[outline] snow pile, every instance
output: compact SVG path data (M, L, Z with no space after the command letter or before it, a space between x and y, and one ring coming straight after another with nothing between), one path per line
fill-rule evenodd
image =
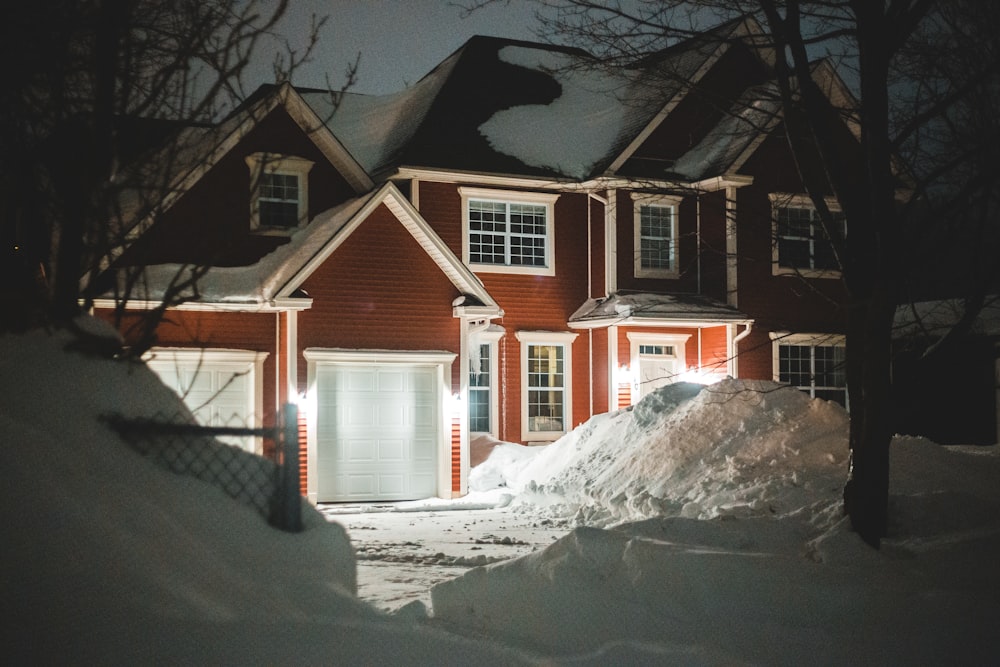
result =
M525 490L515 500L522 512L541 512L545 507L576 512L576 520L650 517L602 529L583 525L545 549L515 560L479 568L431 589L435 622L476 635L482 633L553 656L562 656L567 664L990 664L1000 652L1000 636L994 631L1000 600L1000 454L996 448L944 448L921 439L898 438L893 442L889 535L879 552L867 547L850 529L838 499L845 472L847 421L841 408L768 383L725 382L713 386L675 385L657 391L630 410L593 419L534 458L523 471L507 474L511 487Z
M577 522L591 525L665 515L708 519L723 514L786 514L816 503L825 504L838 498L846 471L847 415L838 404L811 399L801 392L772 382L728 380L711 385L676 383L650 393L631 409L597 416L544 450L520 470L506 471L507 485L519 494L515 501L526 508L548 507L549 513L574 514Z
M14 664L365 664L487 664L519 662L519 657L483 643L454 638L386 618L354 597L356 571L352 547L343 528L304 505L304 531L292 535L272 528L260 514L211 485L167 471L131 449L98 416L111 413L137 418L184 412L182 401L143 365L114 362L81 353L72 335L35 333L22 336L0 336L0 430L6 438L0 456L4 479L0 489L0 517L5 537L0 556L5 658Z

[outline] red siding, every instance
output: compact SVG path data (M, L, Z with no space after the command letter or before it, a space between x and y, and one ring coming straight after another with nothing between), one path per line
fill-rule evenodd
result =
M518 331L567 331L568 318L587 299L588 251L588 208L590 199L586 194L564 194L555 203L555 276L520 275L482 272L477 274L490 294L505 312L504 318L494 321L505 328L506 333L498 342L499 390L498 438L514 442L521 442L521 395L520 344L515 335ZM420 212L457 257L462 256L462 220L461 199L456 184L420 182ZM573 425L586 420L590 415L589 344L583 331L572 346L573 372ZM599 222L591 219L591 224L603 228L602 212Z
M278 355L276 345L278 326L278 314L272 313L210 312L170 310L157 330L157 345L175 347L208 348L226 348L267 352L263 365L263 413L260 417L265 425L275 423L277 399L274 380ZM134 339L134 327L143 315L143 311L128 311L121 327L127 343ZM97 315L111 321L111 312L98 310Z
M441 350L459 353L459 322L452 315L452 302L460 293L387 208L380 206L304 283L303 288L313 299L313 308L299 314L299 348L320 347L358 349L414 350ZM299 357L299 385L304 390L306 379L305 358Z

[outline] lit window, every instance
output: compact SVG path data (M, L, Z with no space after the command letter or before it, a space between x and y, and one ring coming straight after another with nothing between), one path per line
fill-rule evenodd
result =
M840 266L835 253L833 244L828 236L818 213L807 198L774 195L772 199L774 215L774 230L775 238L773 264L775 274L795 273L808 277L834 277L839 274ZM833 215L833 233L839 239L846 238L846 218L834 201L828 204Z
M520 332L516 335L522 344L522 437L526 440L555 440L571 428L570 344L577 334L540 332Z
M806 334L773 334L775 347L774 360L774 380L796 387L814 397L837 402L846 407L848 406L846 373L846 355L842 336L836 335Z
M470 369L469 388L469 431L474 432L491 433L492 379L492 357L490 344L480 344L478 358Z
M477 271L554 275L554 240L553 207L558 195L485 190L477 188L461 187L464 226L463 257L466 263Z
M634 206L635 272L636 277L663 278L675 278L679 277L678 264L678 225L676 209L678 200L674 198L664 198L660 196L633 195Z
M298 227L306 221L308 214L308 175L313 163L302 158L255 153L247 157L246 161L250 171L251 195L251 228L262 233L285 233Z

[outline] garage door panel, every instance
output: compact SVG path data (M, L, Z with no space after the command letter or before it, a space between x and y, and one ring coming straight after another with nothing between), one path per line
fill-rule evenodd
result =
M389 392L398 393L402 393L407 391L407 380L408 372L404 370L400 370L380 369L377 375L377 389L379 393L385 393Z
M316 370L317 404L317 451L318 497L320 501L402 500L432 496L436 491L436 458L441 436L437 400L440 395L438 368L384 364L363 367L352 364L319 365Z
M397 463L404 464L407 462L406 449L406 443L404 439L400 438L396 439L380 439L377 444L377 457L380 462L385 463Z

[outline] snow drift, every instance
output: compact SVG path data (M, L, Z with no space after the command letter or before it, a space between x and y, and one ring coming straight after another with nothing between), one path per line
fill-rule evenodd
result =
M881 552L870 549L852 532L842 513L840 495L846 471L847 417L840 407L770 383L729 380L712 386L677 384L655 391L631 409L594 418L545 450L498 445L476 478L502 480L515 495L514 508L527 515L560 515L582 524L623 522L604 530L583 525L545 549L518 559L479 568L431 589L435 621L473 634L482 633L565 659L568 664L984 664L994 661L1000 647L994 628L1000 605L1000 577L994 562L1000 554L1000 458L996 448L944 448L921 439L897 437L892 446L891 526Z
M473 471L471 483L479 488L501 481L517 493L516 504L547 507L550 514L574 515L576 522L596 525L663 515L710 518L723 514L786 513L838 496L844 478L847 447L847 415L838 404L811 399L802 392L770 382L727 380L710 386L681 382L655 390L631 408L595 417L547 448L525 448L514 445L498 446L486 463Z

